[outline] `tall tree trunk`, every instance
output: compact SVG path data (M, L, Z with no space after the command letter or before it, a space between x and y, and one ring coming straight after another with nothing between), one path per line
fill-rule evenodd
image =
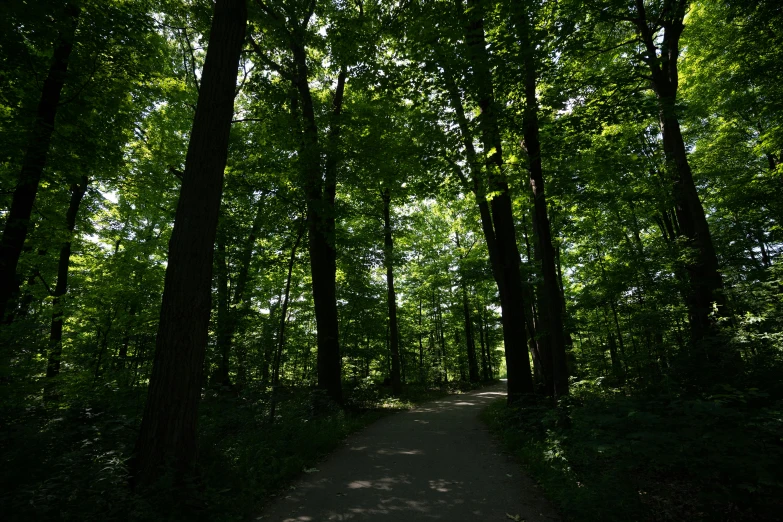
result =
M549 333L549 324L548 307L540 303L546 303L546 293L540 277L537 284L526 294L531 296L530 303L530 320L528 327L531 337L535 336L535 342L531 341L531 350L537 358L541 374L541 381L546 396L554 397L554 387L553 364L551 352L551 337ZM537 267L541 265L541 249L538 237L538 229L535 211L532 216L533 227L533 235L532 258L531 257L531 248L527 233L527 227L525 217L523 214L523 224L528 260ZM540 304L536 304L536 294Z
M482 374L485 381L491 380L491 374L489 368L489 352L485 342L484 327L482 317L482 313L479 311L477 315L477 319L478 325L480 346L481 350L482 368Z
M503 172L502 147L483 22L483 15L479 0L468 0L466 13L467 19L465 33L469 59L472 67L472 81L480 110L479 127L486 160L484 164L488 187L492 197L489 203L490 216L481 206L483 195L480 190L476 190L482 219L482 228L485 234L501 301L504 344L508 374L508 402L515 402L525 394L533 393L533 384L526 344L525 322L518 320L526 314L518 250L509 188ZM473 170L474 182L478 173ZM463 131L463 141L467 138Z
M118 368L125 369L128 358L128 352L133 334L135 318L137 311L137 304L135 299L130 302L128 313L128 321L125 326L125 330L123 334L123 341L118 354L118 360L116 365Z
M265 214L265 200L261 199L257 204L256 214L252 223L250 232L246 239L245 246L240 256L239 263L239 272L237 277L236 288L232 298L232 305L238 305L244 302L245 294L245 290L249 276L249 270L257 238L264 220ZM262 199L266 196L262 194Z
M687 303L692 339L698 346L703 339L716 334L717 324L712 314L713 304L717 305L719 315L725 314L725 297L722 292L723 285L717 257L704 211L692 175L676 109L678 85L678 65L680 37L684 28L683 24L687 3L681 0L673 1L659 22L663 29L662 39L652 32L643 0L635 0L637 17L633 19L646 51L645 61L649 68L652 87L657 97L664 152L668 171L671 178L677 219L682 233L695 254L686 267L690 282ZM707 349L707 358L723 357Z
M229 311L227 340L229 344L229 352L233 344L233 339L241 315L246 313L249 307L249 302L246 298L245 291L249 277L249 270L258 235L265 217L265 199L258 201L258 208L245 243L245 247L240 256L239 263L239 270L236 285L232 299L232 305ZM237 359L237 384L242 385L247 381L246 355L246 347L241 343L236 349Z
M262 384L266 387L270 382L270 371L273 371L273 364L276 347L275 335L276 329L276 318L282 304L282 295L277 302L273 303L270 309L268 319L264 324L262 331L263 342L262 359L263 359L261 371Z
M612 309L614 321L615 331L613 333L606 317L606 310L604 307L604 317L608 333L608 338L611 362L613 373L619 385L625 385L626 373L622 363L624 362L617 352L617 345L616 338L620 343L620 353L624 355L625 351L624 349L622 331L621 331L614 303L612 301Z
M216 0L199 96L186 158L182 185L170 244L156 348L147 399L131 466L133 485L150 486L169 464L181 480L193 473L197 450L196 435L199 401L202 388L204 359L208 335L214 246L223 186L223 174L227 159L239 58L246 31L247 15L246 0Z
M419 354L418 361L419 378L420 382L426 385L426 376L424 372L423 365L423 355L424 351L423 346L422 313L422 307L423 305L421 296L419 299L418 327Z
M280 367L283 349L285 345L285 329L287 321L288 310L293 269L295 263L297 250L305 230L304 225L300 229L292 246L289 259L286 283L281 310L282 312L278 330L277 341L273 364L272 393L270 404L270 422L274 424L277 398L277 394L280 378Z
M17 318L25 318L27 315L32 304L34 297L32 290L37 282L39 270L36 266L30 272L26 282L26 290L23 291L17 308L10 308L2 319L5 324L11 324Z
M563 307L558 283L544 183L539 133L538 106L536 95L537 72L535 50L531 35L530 17L523 2L517 2L519 18L518 26L522 59L525 71L525 107L523 116L524 146L528 156L528 166L534 203L535 221L542 268L544 305L547 311L552 365L553 390L555 398L568 394L568 375L562 314Z
M229 288L225 230L218 231L217 243L217 251L215 257L217 272L217 306L216 329L216 344L218 359L218 364L212 377L212 385L230 387L231 383L229 373L229 361L232 330L230 324Z
M82 176L80 182L71 185L71 196L66 215L66 223L67 237L61 248L59 256L57 281L53 294L53 308L49 344L49 351L46 377L49 379L57 376L60 372L62 348L63 314L61 299L67 293L68 285L68 275L71 251L71 244L73 232L75 228L77 214L88 184L88 176Z
M467 287L464 281L461 281L462 291L463 311L465 326L466 343L468 360L468 373L470 382L479 382L480 380L474 334L473 336L472 320L470 312L470 304L468 296Z
M332 108L332 117L328 139L329 148L325 168L322 169L321 152L311 91L309 86L306 50L302 43L303 35L291 39L291 48L296 69L294 83L299 94L303 119L301 150L301 161L305 180L304 185L307 202L307 216L309 228L309 245L314 306L317 326L317 363L318 387L325 391L334 402L342 403L341 364L336 296L336 279L335 220L334 210L337 168L339 161L338 146L341 129L340 120L347 72L345 66L340 70Z
M462 297L464 325L468 362L468 374L470 382L479 382L480 379L479 374L474 335L473 334L469 300L465 278L464 270L462 266L462 258L460 258L460 285ZM457 249L461 248L460 241L459 232L455 232L455 236Z
M771 267L772 263L768 250L765 243L765 236L763 230L758 230L756 234L756 239L759 243L762 261L763 267L767 268Z
M382 191L384 230L384 263L386 267L387 291L387 298L389 321L389 335L391 359L391 379L392 391L395 396L399 396L402 391L399 346L399 330L397 316L397 308L394 284L393 261L393 242L391 224L391 211L390 207L391 197L388 186Z
M490 379L494 379L495 375L495 369L491 351L492 346L492 341L490 337L490 332L488 318L487 308L483 306L483 316L484 336L484 340L486 345L488 366L489 371Z
M44 83L16 187L14 191L11 206L0 241L0 323L3 319L10 302L18 292L19 284L16 274L17 266L28 231L30 217L48 155L61 93L64 85L80 12L80 8L72 1L64 6L57 42L55 46L51 65Z

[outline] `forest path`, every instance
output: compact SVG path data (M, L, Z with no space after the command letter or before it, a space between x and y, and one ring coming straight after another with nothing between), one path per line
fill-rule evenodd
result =
M477 416L492 401L505 396L505 382L465 394L456 395L421 405L414 409L385 417L352 436L312 472L271 503L258 519L271 522L310 522L356 520L382 520L406 522L440 520L452 522L471 521L502 521L515 520L531 522L560 520L529 477L522 474L520 466L502 451Z

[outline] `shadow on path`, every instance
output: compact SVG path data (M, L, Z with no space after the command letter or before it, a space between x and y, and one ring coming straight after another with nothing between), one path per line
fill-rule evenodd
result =
M505 383L428 403L409 411L386 417L347 439L344 446L333 453L313 472L271 503L258 519L271 522L303 522L357 520L382 520L408 522L429 520L466 521L509 521L507 514L527 522L559 520L555 512L543 498L531 480L522 474L518 465L502 453L478 418L479 412L491 402L505 396Z

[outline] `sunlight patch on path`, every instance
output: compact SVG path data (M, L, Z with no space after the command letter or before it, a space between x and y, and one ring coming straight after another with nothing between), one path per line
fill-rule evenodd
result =
M278 522L361 520L380 520L410 522L440 520L449 522L507 520L506 513L518 513L527 522L558 520L556 513L540 496L533 484L496 445L478 419L479 412L491 402L505 397L505 384L432 402L409 411L385 417L347 440L344 446L317 467L321 470L305 477L294 488L269 506L257 519Z

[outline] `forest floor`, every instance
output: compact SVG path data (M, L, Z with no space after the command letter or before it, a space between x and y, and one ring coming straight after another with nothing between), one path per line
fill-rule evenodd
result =
M479 418L480 412L494 401L505 396L505 384L501 383L465 394L454 395L418 406L412 410L385 417L347 439L343 445L315 468L305 470L308 474L271 502L257 519L278 522L381 519L411 522L421 520L446 520L453 522L472 520L493 521L514 520L530 522L559 520L557 513L547 502L532 480L522 473L518 464L502 451Z

